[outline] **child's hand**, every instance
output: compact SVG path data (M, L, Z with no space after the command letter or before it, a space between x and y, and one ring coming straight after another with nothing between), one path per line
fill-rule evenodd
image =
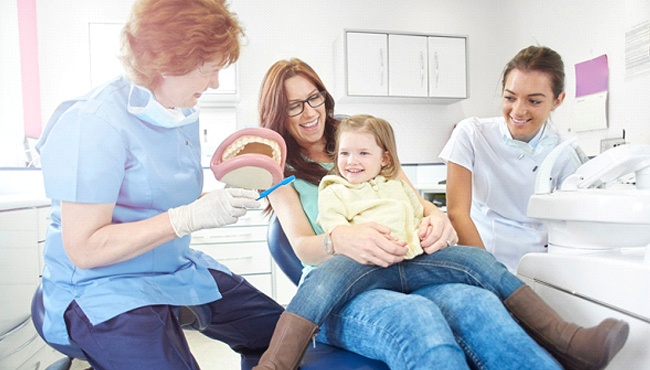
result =
M343 254L362 264L386 267L402 261L407 251L406 243L398 240L390 235L390 230L388 227L372 222L362 224L337 226L331 234L332 239L338 253Z
M431 254L448 246L457 244L458 238L454 229L446 215L442 214L442 216L433 215L424 217L419 229L419 236L421 241L421 245L426 254Z

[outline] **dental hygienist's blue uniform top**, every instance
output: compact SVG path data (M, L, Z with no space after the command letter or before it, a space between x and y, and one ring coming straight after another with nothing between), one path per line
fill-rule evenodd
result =
M47 231L45 247L45 265L42 282L46 314L43 328L46 339L54 343L69 343L64 317L65 310L74 299L93 324L101 323L131 309L154 304L195 305L214 301L222 297L208 268L229 272L226 267L204 254L189 248L190 237L176 238L130 260L99 268L81 269L72 264L65 253L62 242L60 205L62 201L70 202L115 204L112 222L116 224L146 219L197 199L202 189L203 176L200 160L198 119L179 127L167 128L147 122L128 112L128 106L151 104L151 94L134 94L130 98L131 82L120 77L76 100L65 102L56 110L38 144L47 196L52 200L51 223Z

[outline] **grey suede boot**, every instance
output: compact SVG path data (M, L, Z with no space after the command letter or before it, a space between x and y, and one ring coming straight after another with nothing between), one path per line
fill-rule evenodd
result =
M296 370L309 344L315 336L318 331L318 326L310 321L298 315L285 311L280 317L274 331L269 347L262 356L258 365L252 370Z
M592 369L603 369L620 350L626 342L630 328L626 322L609 318L603 321L599 325L589 328L584 328L572 323L566 322L528 286L525 285L519 288L504 301L505 306L533 338L550 353L567 369L583 370Z

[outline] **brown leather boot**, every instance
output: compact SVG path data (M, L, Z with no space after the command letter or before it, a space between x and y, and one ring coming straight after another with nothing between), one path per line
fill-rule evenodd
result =
M630 328L626 322L610 318L603 321L598 325L590 328L584 328L572 323L566 322L528 286L525 285L519 288L504 301L506 307L533 338L548 351L567 369L603 369L620 350L626 342Z
M276 325L269 347L262 356L258 365L253 370L259 369L280 370L296 370L310 342L314 337L318 331L318 326L310 321L298 315L285 311L281 315Z

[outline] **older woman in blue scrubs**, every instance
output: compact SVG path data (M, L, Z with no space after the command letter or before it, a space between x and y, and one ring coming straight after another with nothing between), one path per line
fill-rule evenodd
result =
M63 103L55 112L38 144L47 194L52 200L52 220L47 233L42 287L46 314L43 327L45 339L54 344L77 343L94 369L198 369L177 319L178 307L204 305L211 307L212 317L203 333L226 343L242 355L242 362L254 363L266 348L282 307L223 265L204 254L189 248L192 231L232 224L250 208L259 206L256 192L240 189L218 189L200 197L203 181L200 157L197 100L207 88L218 88L219 70L238 59L242 30L238 21L221 0L142 0L135 3L122 35L122 60L127 73L77 99Z

